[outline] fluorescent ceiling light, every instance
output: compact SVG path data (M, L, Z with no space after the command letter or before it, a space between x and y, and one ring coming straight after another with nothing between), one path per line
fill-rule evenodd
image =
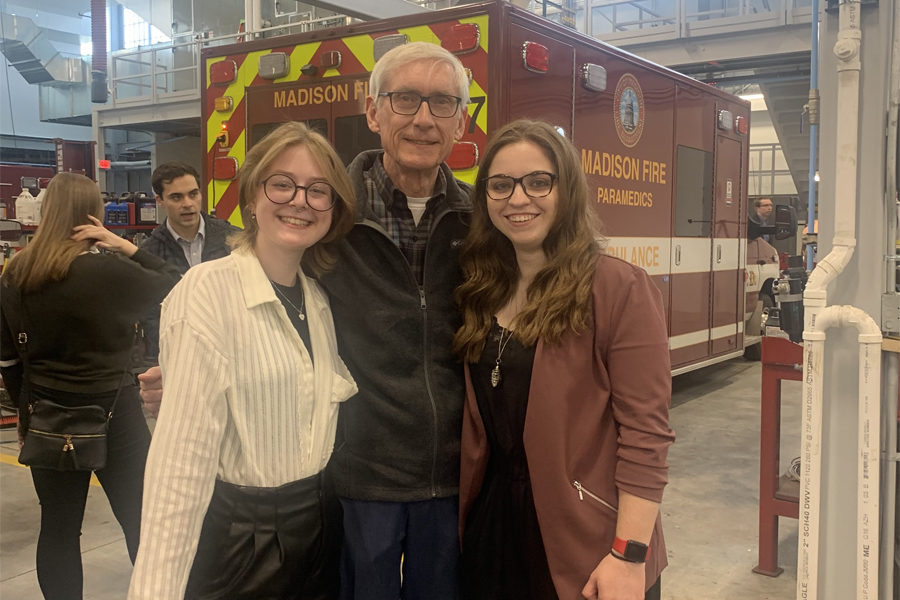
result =
M744 100L749 101L765 98L763 97L765 96L761 93L757 93L759 94L753 94L741 95L738 97Z

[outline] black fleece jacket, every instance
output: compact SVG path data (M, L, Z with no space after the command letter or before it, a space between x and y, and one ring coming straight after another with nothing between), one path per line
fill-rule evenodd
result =
M446 164L441 167L447 181L446 203L450 208L435 217L428 239L422 290L418 285L403 253L386 234L370 207L363 176L381 151L361 153L348 168L357 195L358 219L347 237L335 245L339 260L334 270L320 279L329 294L341 355L355 379L360 393L341 404L335 450L329 465L339 496L357 500L405 502L450 497L458 493L460 448L464 394L463 364L451 351L451 341L462 321L452 296L463 278L457 257L467 233L471 209L468 184L457 181Z

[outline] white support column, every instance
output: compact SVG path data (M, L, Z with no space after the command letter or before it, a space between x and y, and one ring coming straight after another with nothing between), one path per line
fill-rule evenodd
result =
M832 149L821 153L819 195L819 257L830 253L835 232L835 147L838 124L847 119L859 119L858 204L856 215L857 245L848 265L828 290L828 305L854 305L880 321L884 246L883 207L885 156L884 141L887 104L888 61L891 40L892 2L881 2L877 6L861 8L861 26L863 31L861 85L864 92L859 95L858 114L838 115L836 105L838 90L837 59L831 50L838 38L838 14L824 14L820 38L822 52L819 72L822 107L820 149ZM859 417L858 394L858 348L855 330L841 329L830 332L824 355L823 408L821 463L821 536L819 540L818 600L845 600L859 598L857 585L858 489L859 432L856 425ZM891 598L891 590L881 590L881 599ZM893 543L893 539L882 539L882 546Z

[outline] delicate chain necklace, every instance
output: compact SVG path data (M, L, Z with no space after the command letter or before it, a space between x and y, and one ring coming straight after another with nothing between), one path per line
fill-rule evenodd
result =
M301 308L298 309L287 297L279 288L275 282L271 282L275 291L296 311L297 311L301 320L305 320L305 294L303 294L302 285L301 286Z
M495 366L491 372L491 384L495 389L501 381L502 378L500 368L502 354L510 340L513 336L513 332L509 330L509 334L504 343L503 336L506 329L500 326L501 330L498 345L498 355L495 362Z

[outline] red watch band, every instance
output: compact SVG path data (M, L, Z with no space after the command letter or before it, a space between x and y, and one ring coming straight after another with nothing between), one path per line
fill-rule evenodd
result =
M625 540L619 537L615 537L612 545L612 549L620 555L624 557L628 557L627 547L630 540ZM645 561L649 559L650 553L650 549L648 545L646 555L643 560Z

